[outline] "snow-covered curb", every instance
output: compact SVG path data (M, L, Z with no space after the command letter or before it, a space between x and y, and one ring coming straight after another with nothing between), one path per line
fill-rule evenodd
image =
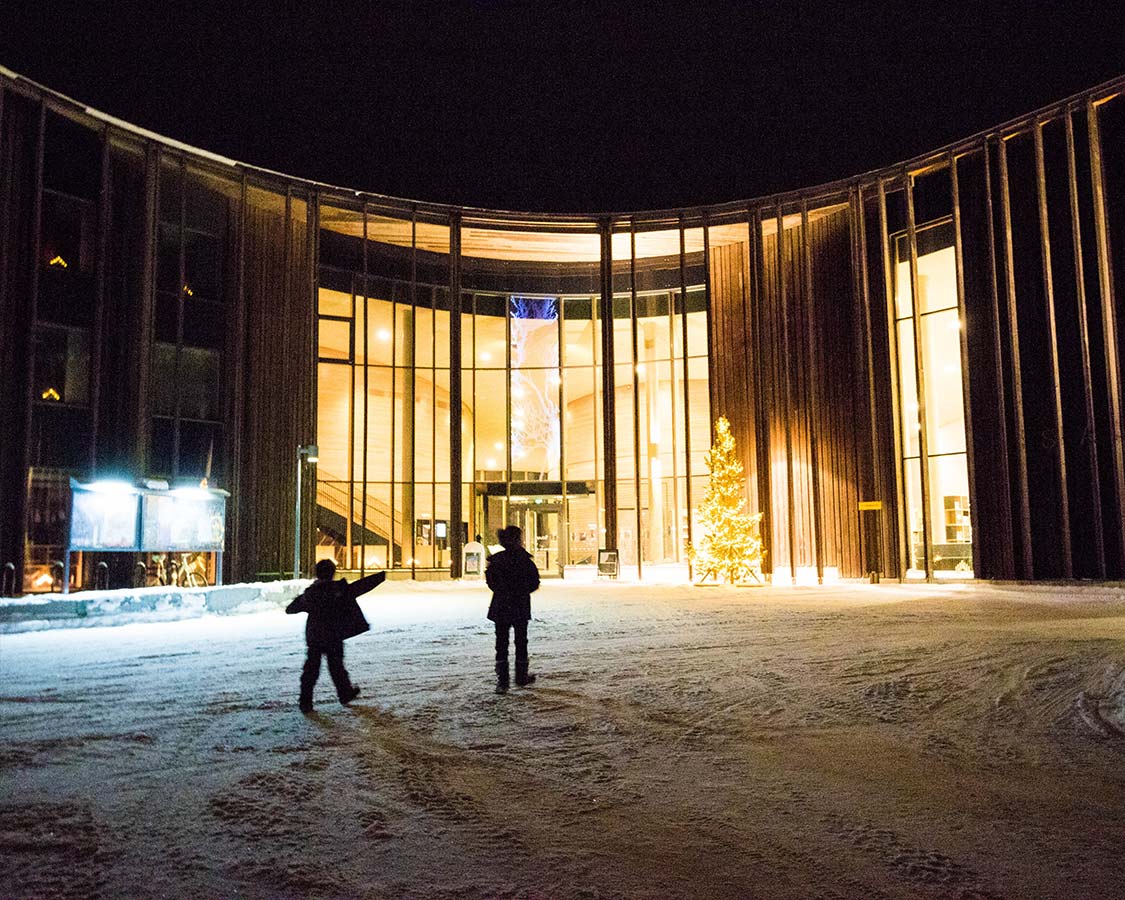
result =
M0 634L50 629L118 625L136 622L168 621L195 618L208 614L244 614L282 607L308 585L308 579L197 588L153 587L104 591L86 591L64 597L59 594L0 599Z

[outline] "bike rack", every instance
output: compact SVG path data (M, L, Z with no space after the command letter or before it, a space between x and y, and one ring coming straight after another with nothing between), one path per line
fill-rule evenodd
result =
M138 561L135 565L134 569L133 582L133 587L145 587L147 583L147 567L144 562Z
M107 563L103 560L98 563L95 570L94 585L94 590L104 589L108 590L109 586L109 568Z
M15 577L16 569L14 563L9 561L4 565L2 573L0 573L0 596L7 597L15 596Z

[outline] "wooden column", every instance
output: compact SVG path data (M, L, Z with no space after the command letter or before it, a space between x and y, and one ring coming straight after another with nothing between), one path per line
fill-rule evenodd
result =
M1103 344L1109 413L1109 441L1111 473L1114 485L1116 506L1112 513L1120 524L1117 530L1117 550L1118 566L1125 570L1125 451L1122 428L1122 383L1119 353L1120 341L1111 255L1104 172L1097 107L1088 99L1087 108L1090 160L1102 317Z
M613 325L612 316L613 283L612 274L612 222L607 218L598 222L601 240L599 317L601 324L603 413L602 417L604 460L605 548L617 549L617 483L615 419L616 415L615 394Z
M1014 420L1017 445L1017 489L1019 497L1020 554L1019 578L1034 579L1034 569L1030 514L1030 499L1028 482L1026 436L1022 392L1018 313L1014 272L1014 256L1012 242L1012 228L1006 144L1002 137L998 143L1004 237L1005 283L1008 316Z
M981 554L980 545L979 511L977 507L977 498L971 400L971 374L969 365L968 330L969 325L965 301L964 268L959 184L956 154L951 151L948 157L950 174L956 274L957 307L960 325L959 336L963 404L965 429L967 471L970 496L970 518L971 542L974 568L980 565Z
M450 520L447 532L451 556L451 576L459 579L462 575L462 550L464 542L461 530L462 512L462 448L461 425L462 399L461 358L462 354L461 315L461 211L454 211L450 217L450 341L449 354L450 376L449 424L450 438Z
M1106 561L1096 419L1094 409L1094 399L1083 253L1072 111L1068 106L1064 117L1066 138L1068 179L1068 193L1076 284L1077 313L1083 386L1083 400L1086 426L1083 440L1086 445L1089 470L1089 502L1093 517L1095 569L1098 578L1106 578Z

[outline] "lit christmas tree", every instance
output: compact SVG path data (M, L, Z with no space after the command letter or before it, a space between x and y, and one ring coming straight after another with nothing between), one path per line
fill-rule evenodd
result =
M689 558L704 582L708 577L730 584L745 582L749 577L761 582L762 545L758 526L763 514L750 514L744 511L743 482L743 467L735 455L735 444L727 418L721 417L715 422L715 441L705 458L710 472L709 484L699 511L701 538L688 545Z

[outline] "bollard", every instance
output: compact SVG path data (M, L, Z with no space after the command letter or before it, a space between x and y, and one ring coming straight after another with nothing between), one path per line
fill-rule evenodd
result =
M94 587L95 590L103 589L108 590L109 586L109 569L108 564L103 560L98 563L95 570Z
M145 587L147 582L147 565L142 561L138 561L135 565L134 570L133 587Z
M15 596L15 564L9 561L4 567L1 575L0 573L0 597L11 597Z

